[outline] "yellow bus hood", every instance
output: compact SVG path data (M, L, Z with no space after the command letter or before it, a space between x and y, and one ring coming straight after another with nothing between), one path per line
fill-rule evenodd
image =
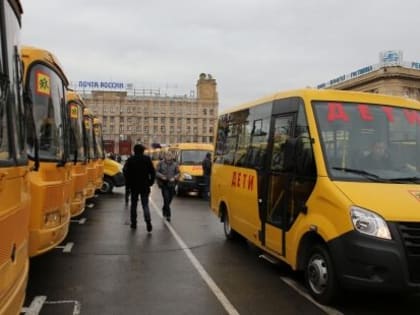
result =
M377 213L389 221L415 221L420 222L420 185L410 184L369 183L339 182L334 182L337 186L351 201L355 205Z
M180 173L187 173L191 175L192 176L202 176L203 174L203 170L201 165L180 165L179 168L180 169Z

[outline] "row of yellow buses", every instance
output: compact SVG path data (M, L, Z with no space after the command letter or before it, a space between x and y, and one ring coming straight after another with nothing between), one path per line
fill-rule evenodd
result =
M303 272L306 285L312 296L321 303L329 303L337 296L342 288L405 291L420 290L420 102L406 98L356 92L305 89L272 95L228 110L220 114L218 121L211 180L211 209L223 223L225 235L229 240L240 235L263 250L270 261L281 260L294 270Z
M103 162L102 138L100 124L88 109L84 106L83 101L74 91L68 90L68 81L62 67L56 57L47 50L25 46L20 49L24 67L23 76L25 99L25 106L30 109L33 122L29 124L27 137L29 164L30 169L37 170L29 172L30 191L29 256L32 257L44 253L57 245L66 237L69 227L70 217L80 215L85 208L86 200L94 197L94 192L102 186Z
M0 62L0 201L0 315L19 314L24 300L29 268L29 258L46 252L62 242L68 233L70 218L80 215L86 207L86 201L94 197L96 191L102 187L104 157L101 122L86 108L81 98L75 92L68 90L68 80L57 58L47 50L30 47L21 47L19 42L22 8L18 0L6 0L0 2L1 27L0 32L1 57Z

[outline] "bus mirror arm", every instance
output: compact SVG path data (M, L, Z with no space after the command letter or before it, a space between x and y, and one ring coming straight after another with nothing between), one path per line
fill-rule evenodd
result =
M36 127L34 119L33 109L33 105L31 97L30 97L28 92L24 91L23 94L24 109L26 122L26 125L35 136L33 137L34 155L34 165L31 169L31 171L38 171L39 169L40 164L39 151L39 140L37 136L36 135ZM28 134L25 136L28 137Z

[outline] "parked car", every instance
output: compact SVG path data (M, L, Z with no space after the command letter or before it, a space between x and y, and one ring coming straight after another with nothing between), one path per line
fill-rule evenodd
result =
M111 193L114 187L121 187L125 185L125 181L124 176L122 172L122 165L116 161L108 158L107 157L104 161L104 169L103 184L100 190L101 193Z

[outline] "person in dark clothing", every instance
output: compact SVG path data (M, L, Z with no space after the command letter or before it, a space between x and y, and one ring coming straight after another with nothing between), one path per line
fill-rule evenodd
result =
M174 160L171 152L166 152L163 159L159 163L157 167L156 175L158 179L159 186L161 190L164 204L162 209L163 211L163 215L169 223L171 219L171 210L170 205L173 198L175 194L175 187L178 180L180 174L178 164Z
M130 186L127 184L128 180L126 176L127 172L127 163L125 163L123 167L123 172L125 180L125 196L124 194L125 200L125 206L127 207L129 202L130 196Z
M131 226L132 230L137 228L137 203L140 195L144 216L144 218L148 232L152 232L151 215L150 216L149 202L150 188L154 182L156 174L151 160L149 156L144 155L145 146L137 143L134 147L134 155L128 158L124 170L124 175L127 181L126 183L129 187L131 195L131 209L130 207Z
M204 185L202 195L203 199L208 200L209 200L209 193L210 183L211 171L212 163L211 158L211 154L212 153L208 152L202 162Z

